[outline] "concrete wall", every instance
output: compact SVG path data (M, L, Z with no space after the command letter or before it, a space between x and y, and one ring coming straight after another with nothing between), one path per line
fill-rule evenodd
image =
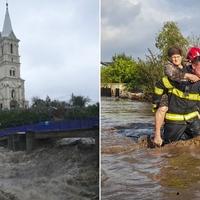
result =
M121 95L126 89L125 84L123 83L102 83L101 86L101 96L109 96L116 97Z

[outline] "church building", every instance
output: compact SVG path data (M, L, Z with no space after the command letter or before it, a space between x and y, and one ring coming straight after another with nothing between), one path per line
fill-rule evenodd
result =
M8 9L8 4L6 4L6 10L2 33L0 33L0 109L4 109L2 110L9 109L7 110L26 107L25 96L24 85L24 81L20 76L20 58L18 50L19 46L19 42L20 40L16 37L12 28L11 22Z

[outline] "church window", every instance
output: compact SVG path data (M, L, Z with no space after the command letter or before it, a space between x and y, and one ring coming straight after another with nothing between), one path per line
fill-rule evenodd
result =
M11 69L10 72L10 76L15 76L15 74L16 74L14 69Z
M12 55L13 52L13 44L10 44L10 51Z
M4 104L0 103L0 109L3 109L3 105Z
M15 96L15 92L14 88L11 92L11 97L14 98Z
M11 58L12 63L13 62L13 58Z

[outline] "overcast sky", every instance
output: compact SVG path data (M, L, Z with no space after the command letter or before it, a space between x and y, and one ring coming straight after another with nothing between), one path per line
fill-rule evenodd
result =
M101 61L107 61L111 60L112 56L117 53L125 53L134 57L135 58L139 57L144 58L147 53L147 48L149 48L155 52L157 51L155 47L155 40L156 36L162 28L164 22L169 21L173 21L177 22L179 27L181 31L184 36L189 36L194 35L199 36L200 34L199 24L200 18L200 1L196 0L102 0L101 6L102 10L101 14L102 16L101 23L102 27L101 38L101 42L102 46L101 51Z
M8 1L9 12L14 33L20 41L19 46L19 51L21 58L21 76L25 81L25 96L29 101L34 95L44 99L48 95L53 99L68 100L72 92L76 95L81 95L90 97L93 102L97 102L99 97L98 87L99 77L99 13L99 4L98 0L61 0L57 1L45 0L36 0L32 1L22 0L12 0ZM0 8L0 31L2 31L3 23L6 9L6 5L5 1L1 1Z

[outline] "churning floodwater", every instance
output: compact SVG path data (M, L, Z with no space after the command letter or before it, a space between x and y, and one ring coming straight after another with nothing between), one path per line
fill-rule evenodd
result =
M102 186L101 190L102 196L102 200L154 200L172 200L179 199L181 200L200 199L200 148L196 146L190 145L176 146L170 145L163 148L149 149L151 148L136 148L138 145L137 140L143 135L151 135L153 131L153 115L151 112L151 106L149 103L118 99L110 98L102 98L101 105L101 122L102 154L101 158L102 178Z
M44 146L29 153L23 151L15 152L6 149L0 146L0 200L98 200L99 183L98 170L99 172L98 161L98 154L95 147L93 139L78 140L64 139Z

